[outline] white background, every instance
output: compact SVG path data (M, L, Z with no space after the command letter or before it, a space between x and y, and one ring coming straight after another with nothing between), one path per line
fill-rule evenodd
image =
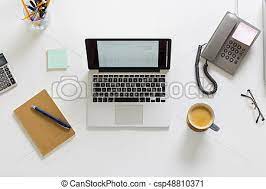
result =
M171 127L167 130L86 130L86 100L82 99L68 102L59 99L55 100L72 125L76 133L76 137L71 141L44 159L39 156L15 119L13 113L15 109L41 90L46 89L51 93L52 83L60 80L61 76L77 75L80 81L86 81L87 73L86 55L84 42L85 38L102 37L137 37L141 38L168 37L173 39L172 58L172 67L169 73L171 81L177 81L184 84L194 81L194 63L198 44L206 43L227 11L235 12L235 1L231 0L134 0L56 0L52 1L50 12L50 23L48 29L40 34L29 31L28 26L21 20L23 13L20 1L0 0L0 21L1 25L0 38L0 51L4 53L9 62L18 81L18 87L0 96L0 151L0 176L266 176L266 126L259 126L255 124L254 117L245 100L240 97L240 93L245 92L248 87L252 89L262 110L266 113L265 103L266 99L263 81L262 34L258 39L235 76L231 77L214 66L210 66L210 72L220 85L218 91L213 99L202 98L190 99L185 96L179 99L172 99L174 109ZM216 115L216 123L222 128L218 134L210 131L199 134L188 129L186 125L186 112L190 106L197 102L206 102L214 108ZM69 50L69 69L65 71L55 71L47 72L46 49L65 48ZM262 29L261 6L261 0L239 0L239 16Z

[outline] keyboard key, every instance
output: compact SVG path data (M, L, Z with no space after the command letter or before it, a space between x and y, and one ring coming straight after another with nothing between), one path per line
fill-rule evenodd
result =
M100 87L100 84L98 83L94 83L93 86L96 87Z
M145 102L145 98L140 98L140 102Z
M115 102L139 102L139 99L137 98L115 98Z
M97 92L101 92L101 88L94 88L94 91Z

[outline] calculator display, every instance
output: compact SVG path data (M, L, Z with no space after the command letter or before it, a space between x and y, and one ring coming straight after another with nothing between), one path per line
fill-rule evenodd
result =
M7 62L4 56L3 55L1 56L0 54L0 67L6 64Z

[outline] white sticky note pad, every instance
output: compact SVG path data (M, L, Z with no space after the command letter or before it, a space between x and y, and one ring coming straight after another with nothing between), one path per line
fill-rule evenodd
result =
M249 46L250 46L256 37L259 31L242 22L238 25L238 26L234 33L232 37L237 40Z

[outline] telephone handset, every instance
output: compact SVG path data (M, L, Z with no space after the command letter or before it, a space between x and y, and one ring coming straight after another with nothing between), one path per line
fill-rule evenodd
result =
M198 50L196 62L196 72L197 82L200 89L203 93L208 95L213 94L217 91L217 84L213 78L209 74L207 70L208 65L207 62L211 62L225 71L232 75L234 75L241 62L259 35L260 34L260 30L243 20L234 14L229 12L227 12L216 30L204 49L202 53L201 52L203 45L200 45ZM214 86L212 91L205 91L202 87L199 80L198 68L197 69L201 57L206 60L204 67L204 72L209 80L213 83Z

